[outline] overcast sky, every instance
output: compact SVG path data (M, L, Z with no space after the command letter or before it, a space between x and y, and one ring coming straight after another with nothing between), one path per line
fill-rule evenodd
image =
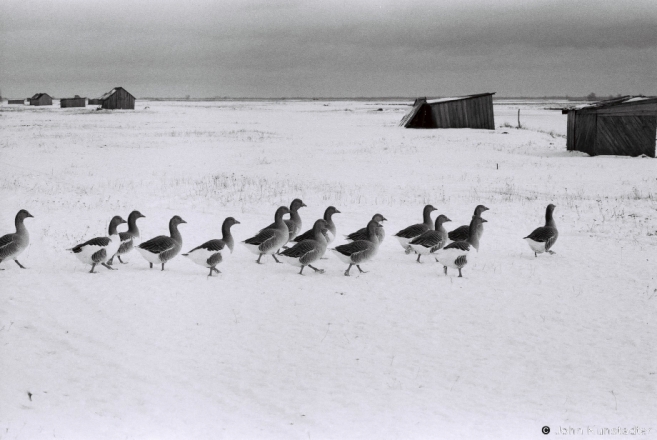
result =
M657 95L657 0L492 0L488 1L396 0L365 1L301 0L179 0L111 0L0 0L0 89L6 98L26 97L42 91L61 98L76 94L95 98L115 86L122 86L138 97L325 97L444 96L496 91L499 96L513 96L641 94Z

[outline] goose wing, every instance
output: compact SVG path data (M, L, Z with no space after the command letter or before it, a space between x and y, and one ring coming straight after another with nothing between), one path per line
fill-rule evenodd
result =
M314 230L310 229L300 235L297 235L292 241L299 243L304 241L305 240L309 240L314 238L313 231Z
M558 233L556 229L551 227L544 226L535 229L529 236L524 237L540 243L545 243L545 251L549 250L556 240L558 236Z
M175 241L170 237L161 235L163 236L158 236L151 239L138 245L138 247L152 253L159 254L166 251L173 249L176 245Z
M317 242L313 240L305 240L298 243L292 247L285 250L281 253L282 255L293 258L301 258L305 255L316 250L317 246Z
M463 225L459 227L448 233L448 238L453 241L464 241L468 239L469 237L469 226L467 225Z
M222 250L226 247L226 243L222 240L218 239L215 239L208 241L201 245L187 252L190 253L200 249L203 249L212 252L218 252Z
M459 241L451 243L443 248L443 250L456 249L463 251L470 251L470 245L468 242L464 241Z
M108 246L111 241L109 237L96 237L72 248L73 253L80 253L85 246L93 246L104 247Z
M413 238L418 236L426 232L429 228L424 224L416 224L403 229L396 233L395 236L405 238Z
M0 259L3 259L11 255L16 251L18 247L18 243L14 239L14 234L6 234L0 238Z
M427 248L431 248L440 245L443 241L441 236L439 232L435 231L428 231L423 234L419 236L412 240L409 244L416 245L420 245Z

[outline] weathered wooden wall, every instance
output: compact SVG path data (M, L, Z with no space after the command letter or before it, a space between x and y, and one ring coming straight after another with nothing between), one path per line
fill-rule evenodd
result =
M25 100L23 99L19 100L8 100L8 104L20 104L24 105L25 104Z
M107 98L102 101L102 109L135 109L135 98L122 88L118 88L115 92Z
M419 106L412 119L407 123L406 128L437 128L434 121L432 113L432 109L430 105L425 102Z
M43 94L37 99L31 99L30 101L30 105L37 106L53 105L52 104L52 99L49 95Z
M86 98L64 98L60 100L60 107L62 108L75 107L86 107Z
M655 157L655 151L657 127L657 102L653 99L641 101L574 110L568 111L567 142L567 149L581 151L593 156L600 155L614 155L637 156L644 154L651 157Z
M431 104L434 122L436 128L456 128L495 129L493 109L492 95L476 97Z

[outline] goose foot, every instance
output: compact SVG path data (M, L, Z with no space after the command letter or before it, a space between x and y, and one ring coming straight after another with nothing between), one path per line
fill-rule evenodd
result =
M121 264L127 264L127 262L124 262L122 261L120 256L117 256L118 259Z
M27 269L19 263L18 260L14 260L18 266L22 269Z
M312 266L313 265L307 265L316 272L320 272L318 273L322 274L326 271L323 269L318 269Z
M101 263L103 266L110 270L118 270L114 268L105 263Z
M358 269L360 273L367 273L367 271L362 270L359 265L356 265L356 266Z
M422 264L421 260L421 256L423 255L419 254L418 253L417 263L418 263Z
M551 250L549 250L548 253L552 255L556 254L557 253Z
M275 259L276 263L281 263L282 265L282 262L277 259L275 255L276 254L272 254L272 257Z
M165 263L162 263L162 267L161 271L164 271L164 267Z
M96 265L95 263L91 265L93 266L92 267L89 273L95 273L94 270L94 269Z

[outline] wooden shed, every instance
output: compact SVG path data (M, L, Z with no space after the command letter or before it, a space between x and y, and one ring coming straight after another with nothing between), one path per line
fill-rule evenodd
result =
M8 104L16 104L25 105L25 99L21 99L13 100L9 99L8 102Z
M562 114L567 114L567 149L585 152L592 156L601 155L616 155L635 156L646 155L654 158L657 128L657 97L631 96L622 97L562 110Z
M73 98L62 98L60 101L60 107L62 108L75 107L86 107L86 98L75 95L75 97Z
M399 125L408 128L456 128L495 129L492 96L496 93L484 93L480 94L427 100L425 97L416 99L412 108L403 118Z
M115 87L109 92L104 95L100 98L102 107L104 109L135 109L135 97L121 87Z
M30 99L30 105L37 106L41 106L52 105L52 97L51 97L46 93L37 93L31 98Z
M99 98L89 98L88 101L88 105L101 105L102 103L101 99Z

